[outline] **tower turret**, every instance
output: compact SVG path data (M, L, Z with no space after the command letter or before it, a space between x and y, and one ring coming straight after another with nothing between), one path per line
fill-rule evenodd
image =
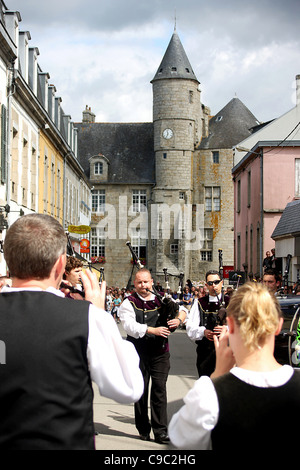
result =
M192 200L193 176L193 154L195 146L199 144L201 137L201 128L202 110L200 100L199 82L194 72L175 29L159 67L152 81L153 91L153 107L154 145L156 168L156 183L153 200L157 206L162 204L171 208L185 204L191 204ZM162 237L156 242L156 270L160 270L163 265L173 270L185 271L185 266L188 266L188 258L185 248L184 240L178 239L174 224L176 224L176 215L171 215L170 219L172 226L165 232L161 232Z

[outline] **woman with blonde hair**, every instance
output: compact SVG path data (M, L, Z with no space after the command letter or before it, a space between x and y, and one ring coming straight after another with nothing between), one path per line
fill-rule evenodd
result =
M185 405L172 417L169 427L169 435L172 442L176 447L191 449L199 449L228 450L233 444L236 449L264 449L278 442L281 448L296 444L297 434L292 432L300 406L300 374L290 366L279 364L274 357L275 336L280 332L283 323L279 304L274 295L260 283L246 283L234 293L227 309L227 324L219 338L215 335L216 367L211 377L202 376L184 398Z

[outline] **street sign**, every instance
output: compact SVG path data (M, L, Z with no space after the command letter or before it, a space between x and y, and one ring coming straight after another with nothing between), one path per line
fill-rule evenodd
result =
M68 227L68 231L71 233L84 234L89 233L91 229L91 227L86 225L78 225L80 226L73 225L69 225Z

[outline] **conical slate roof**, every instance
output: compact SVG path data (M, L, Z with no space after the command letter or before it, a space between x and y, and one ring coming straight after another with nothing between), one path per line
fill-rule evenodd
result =
M160 65L152 81L163 79L177 78L194 80L198 81L195 75L187 56L177 33L175 30L172 36L167 49Z
M252 129L259 124L259 121L239 99L235 97L220 111L210 119L209 126L209 137L203 138L199 146L199 149L210 149L231 148L252 134Z

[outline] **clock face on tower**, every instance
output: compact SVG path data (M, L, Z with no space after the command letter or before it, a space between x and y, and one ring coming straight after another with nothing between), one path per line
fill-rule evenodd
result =
M173 133L172 129L167 128L167 130L166 128L163 132L163 137L166 139L171 139L173 137Z

